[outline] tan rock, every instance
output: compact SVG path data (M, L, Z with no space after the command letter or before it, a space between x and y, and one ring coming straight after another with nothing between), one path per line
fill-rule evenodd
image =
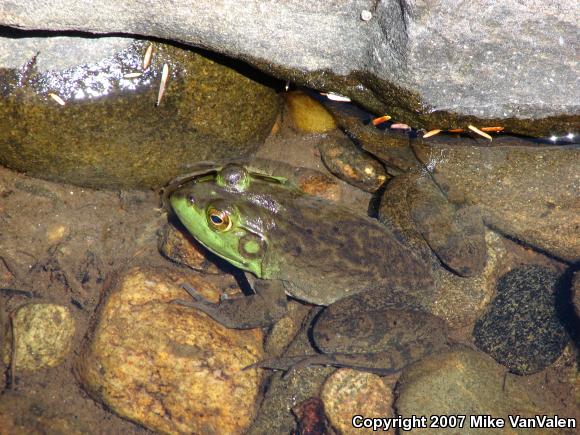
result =
M336 128L336 124L332 115L325 109L323 105L305 93L300 91L296 91L285 94L289 114L295 128L306 133L322 133Z
M353 417L357 415L388 418L393 416L393 390L397 377L383 377L370 373L349 369L340 369L328 377L323 387L321 397L323 401L327 417L334 428L344 435L355 434L374 434L372 428L355 428L352 423ZM381 433L394 435L395 431L389 430Z
M195 309L170 303L176 299L187 299L189 295L179 286L185 280L207 298L217 300L219 291L199 274L186 274L163 269L149 270L133 268L121 276L102 308L95 331L83 357L79 372L83 383L91 393L118 414L161 433L222 433L235 434L244 432L254 417L257 397L261 380L259 370L241 370L262 358L262 335L260 330L234 330L226 328Z
M52 304L29 304L21 307L17 310L12 319L13 332L15 339L13 340L15 344L11 358L16 370L35 370L57 366L62 363L69 352L75 331L75 324L70 312L66 307ZM5 359L11 353L5 351Z

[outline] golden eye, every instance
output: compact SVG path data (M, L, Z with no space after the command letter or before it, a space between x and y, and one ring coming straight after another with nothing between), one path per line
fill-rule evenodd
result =
M208 211L208 221L212 227L216 230L221 232L228 231L232 226L232 222L229 215L223 211L211 207Z

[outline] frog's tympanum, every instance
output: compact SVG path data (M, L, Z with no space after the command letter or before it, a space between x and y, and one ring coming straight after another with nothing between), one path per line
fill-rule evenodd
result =
M431 268L399 238L376 220L359 214L347 207L302 192L288 174L290 170L257 170L246 164L230 162L209 167L175 181L165 192L172 209L190 233L209 250L241 269L251 273L255 294L235 299L224 299L217 305L204 300L194 289L186 288L194 299L180 303L198 308L226 326L234 328L250 328L271 325L285 314L287 295L314 304L328 306L316 322L313 329L314 344L324 353L323 362L393 371L441 346L445 343L444 321L421 310L421 303L433 293L434 284Z

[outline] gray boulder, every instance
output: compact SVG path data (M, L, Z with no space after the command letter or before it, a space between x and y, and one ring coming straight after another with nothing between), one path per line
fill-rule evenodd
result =
M562 0L552 2L507 0L503 2L488 0L461 2L446 0L409 0L403 1L349 0L330 2L249 0L244 2L225 0L221 2L173 0L169 9L165 2L100 0L79 2L75 0L4 0L0 5L0 24L27 29L76 30L99 33L117 32L161 37L213 50L248 62L279 77L320 89L337 91L350 97L374 112L386 112L415 127L434 128L465 127L469 122L481 126L504 126L507 130L534 135L565 134L577 128L579 118L576 52L579 16L576 3Z

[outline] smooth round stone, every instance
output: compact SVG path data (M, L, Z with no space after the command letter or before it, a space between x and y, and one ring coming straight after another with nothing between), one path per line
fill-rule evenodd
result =
M298 130L305 133L322 133L336 128L336 124L332 115L326 109L323 105L307 94L301 91L294 91L286 94L285 98L291 120L294 127Z
M63 362L69 352L75 331L75 323L69 310L63 306L52 304L28 304L19 308L14 315L12 321L15 346L12 350L16 370L35 370L54 367Z
M564 414L556 411L562 404L537 386L530 386L527 379L506 374L506 369L483 353L464 348L458 348L451 351L432 355L405 369L397 385L397 398L395 406L400 417L410 419L414 416L426 416L424 426L412 430L412 434L447 435L451 434L472 435L497 432L484 426L476 427L477 420L485 422L484 416L504 419L505 427L496 433L540 435L562 433L559 429L532 429L512 428L507 416L524 416ZM440 424L435 428L435 421ZM476 421L472 424L473 417Z
M530 374L540 371L549 366L560 356L568 342L568 336L559 316L558 303L557 275L549 269L538 266L523 266L507 273L499 279L496 289L496 295L488 310L476 323L473 333L476 346L493 357L497 361L506 366L513 372L519 374Z
M393 392L397 377L382 377L375 374L349 369L339 369L327 378L323 386L321 394L326 414L333 427L337 429L342 435L367 434L373 434L372 428L355 428L352 423L354 415L373 416L388 418L393 416L392 406L394 401ZM396 432L391 429L382 433L392 435Z
M269 134L278 113L278 98L274 90L224 65L224 61L216 61L183 47L129 38L84 38L78 37L14 38L0 37L0 164L42 178L90 187L121 188L141 188L160 187L177 174L187 172L187 165L196 161L240 157L253 153ZM149 66L143 61L150 45L153 49ZM159 99L165 68L168 72L163 94Z
M103 403L115 413L159 433L214 433L240 434L245 432L255 416L262 374L259 369L243 370L263 358L261 329L243 330L228 329L196 309L175 304L171 301L190 297L179 285L186 282L212 301L217 303L220 291L204 275L164 269L133 268L122 274L103 305L94 332L81 360L79 375L84 385L94 398Z

